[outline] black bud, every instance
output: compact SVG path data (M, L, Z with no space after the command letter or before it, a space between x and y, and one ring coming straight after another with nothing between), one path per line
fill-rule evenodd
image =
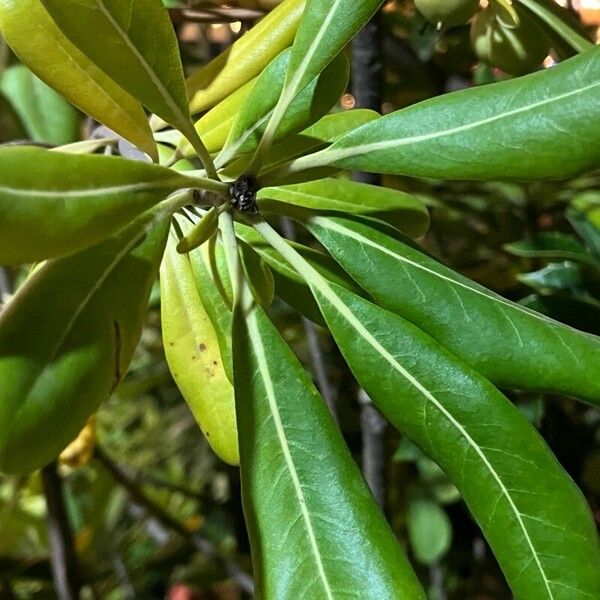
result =
M232 184L230 188L231 203L234 208L243 213L250 214L258 214L258 206L256 200L256 195L259 189L258 183L254 177L246 175L241 177Z

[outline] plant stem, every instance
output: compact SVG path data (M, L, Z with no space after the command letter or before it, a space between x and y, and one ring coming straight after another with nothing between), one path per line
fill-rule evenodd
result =
M182 132L192 146L203 165L209 178L216 181L221 181L217 173L213 160L201 139L192 122L190 120L190 126L185 128L187 130Z
M336 399L336 394L333 386L328 376L325 363L325 359L315 324L304 316L302 316L303 327L305 331L310 351L312 365L319 390L336 422L338 421ZM281 221L283 230L287 238L292 241L296 241L296 231L294 223L289 217L283 217Z
M287 176L302 172L325 165L327 163L321 159L322 154L327 151L327 149L317 152L299 157L279 165L260 174L259 179L263 187L271 184Z
M376 13L357 35L352 43L352 92L356 102L356 107L369 109L381 112L382 104L383 70L381 44L380 14ZM362 472L378 505L383 509L385 501L385 483L384 478L385 456L385 446L384 439L386 427L386 421L374 405L366 392L360 388L358 395L358 400L361 407L360 419L362 443ZM381 185L381 176L376 173L353 173L353 180L374 185Z
M194 183L198 187L219 194L227 194L229 190L229 185L219 180L203 177L196 174L196 171L187 172L183 171L180 173L189 177L190 181Z
M242 300L244 283L242 270L239 256L232 215L229 211L222 211L219 216L219 227L223 239L224 249L233 288L234 302L234 308L240 304Z
M72 534L64 502L62 481L57 471L56 462L52 462L41 470L41 476L47 508L48 537L51 553L51 564L56 594L59 600L76 600L79 596L79 582L76 555L74 548Z

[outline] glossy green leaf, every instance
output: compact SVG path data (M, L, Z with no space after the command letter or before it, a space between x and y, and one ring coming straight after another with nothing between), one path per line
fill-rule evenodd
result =
M222 167L237 155L254 150L258 145L282 90L285 76L290 59L290 51L286 50L273 60L258 79L240 110L229 135L226 145L215 161L216 167ZM346 89L349 76L349 66L347 58L342 53L298 95L290 105L281 123L276 135L277 139L304 129L322 117L334 106Z
M161 283L161 319L165 354L173 377L207 440L218 456L230 464L238 464L239 458L233 388L226 373L217 335L198 291L190 256L177 253L178 237L172 229L160 269Z
M412 549L418 561L428 565L433 564L440 560L448 550L451 544L452 536L452 525L445 511L434 501L418 497L410 502L407 517L407 526Z
M238 414L243 502L253 553L257 597L267 600L292 600L308 598L424 598L424 594L395 537L376 505L324 403L301 366L261 308L255 305L244 313L237 311L234 320L234 361L236 408Z
M32 147L8 147L0 149L0 217L2 224L2 235L0 239L0 264L26 263L76 252L94 244L128 224L132 219L165 198L170 192L193 185L193 180L169 170L148 163L113 157L65 154Z
M424 204L412 195L398 190L356 182L344 179L335 179L329 178L298 184L276 187L261 188L257 196L261 209L285 213L287 205L297 206L315 211L329 211L350 214L361 214L380 218L396 227L411 237L419 237L427 231L429 224L429 213Z
M382 3L382 0L364 0L360 2L353 0L307 0L306 7L302 16L292 48L291 58L283 91L268 128L270 132L267 136L272 139L294 98L317 76L321 73L371 17Z
M596 47L552 68L508 81L471 88L437 97L382 117L353 131L323 151L295 160L277 173L283 175L305 169L330 165L346 169L444 179L509 180L558 179L600 168L600 47Z
M355 128L375 119L380 115L374 111L363 109L355 109L346 111L339 111L332 114L326 115L310 127L298 134L286 136L273 145L265 158L265 163L259 171L260 179L263 183L271 185L269 172L282 162L309 152L321 149ZM227 176L235 179L247 171L252 161L252 154L247 154L238 158L225 168L222 173ZM333 172L338 171L332 168Z
M579 52L587 50L593 46L580 22L567 10L552 0L516 0L538 17L541 21L574 49Z
M69 40L116 82L157 115L187 135L191 127L186 90L177 41L168 13L160 0L140 0L125 3L120 0L41 0L47 10Z
M505 250L517 256L536 258L546 258L557 259L561 258L584 263L595 264L596 262L589 254L586 249L574 236L561 233L562 232L544 232L533 238L504 245Z
M33 273L0 314L0 470L7 472L28 472L47 464L78 434L88 418L109 395L125 374L141 333L151 288L157 273L168 230L168 213L162 207L140 217L128 228L116 236L82 252L65 258L49 261Z
M0 4L0 29L4 37L24 64L46 83L83 111L138 146L152 157L156 158L156 148L149 125L141 105L103 72L67 39L48 14L40 0L21 0L17 2L2 0Z
M196 113L213 106L262 72L275 56L292 44L305 4L305 0L285 0L238 40L233 45L207 65L201 68L186 81L192 113Z
M512 404L486 380L410 323L333 284L313 286L326 320L340 348L357 379L389 421L408 436L440 465L457 486L470 511L482 529L516 597L529 600L567 598L596 598L600 593L600 555L596 530L584 497L556 460L538 433Z
M0 79L0 90L8 98L24 124L31 140L59 145L71 143L78 139L80 118L79 113L56 92L44 83L23 65L15 65L2 73Z
M511 302L458 274L425 254L409 242L385 233L356 218L332 217L314 217L308 227L339 263L383 306L398 313L428 333L470 365L499 385L519 389L550 390L600 402L600 339L577 331Z
M182 238L177 245L177 251L180 253L187 253L208 241L212 236L216 234L218 225L218 211L213 207L204 215L200 221L189 234Z

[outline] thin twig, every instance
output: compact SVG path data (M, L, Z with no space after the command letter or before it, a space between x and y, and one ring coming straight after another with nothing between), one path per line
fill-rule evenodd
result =
M382 105L383 67L382 60L380 15L378 12L358 34L352 44L352 90L357 108L368 108L380 112ZM385 500L385 490L384 475L385 455L384 438L386 422L372 403L365 391L360 389L358 399L361 406L362 464L363 474L378 504L383 508ZM382 184L380 175L369 173L355 173L353 177L356 181L377 185Z
M235 22L254 21L264 16L265 12L260 10L237 8L205 8L207 9L198 10L182 9L182 17L187 20L195 22L226 23Z
M254 586L252 578L233 560L229 557L222 556L211 542L197 533L189 532L182 523L173 517L141 490L136 483L135 478L129 472L109 458L99 445L95 450L95 457L120 485L126 489L134 502L161 523L191 543L196 550L221 563L228 574L240 587L244 591L249 594L253 594Z
M57 471L56 462L53 462L42 469L41 476L47 507L48 536L51 553L51 564L56 594L59 600L76 600L79 595L79 581L76 554L74 548L71 528L68 519L63 496L62 481Z
M368 484L375 499L380 507L384 508L385 498L385 484L384 477L385 455L384 436L387 423L364 390L360 388L358 398L361 409L360 418L362 442L362 469L363 475Z

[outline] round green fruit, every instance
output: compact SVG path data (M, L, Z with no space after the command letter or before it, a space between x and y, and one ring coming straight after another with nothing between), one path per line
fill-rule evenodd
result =
M503 20L499 16L490 6L489 7L479 13L473 21L471 28L471 40L475 53L481 61L498 68L510 74L517 75L532 71L541 64L548 54L550 47L550 41L540 26L531 17L518 10L519 23L512 26Z
M452 27L466 23L477 11L479 7L479 0L415 0L415 6L419 11L429 22L446 27Z

